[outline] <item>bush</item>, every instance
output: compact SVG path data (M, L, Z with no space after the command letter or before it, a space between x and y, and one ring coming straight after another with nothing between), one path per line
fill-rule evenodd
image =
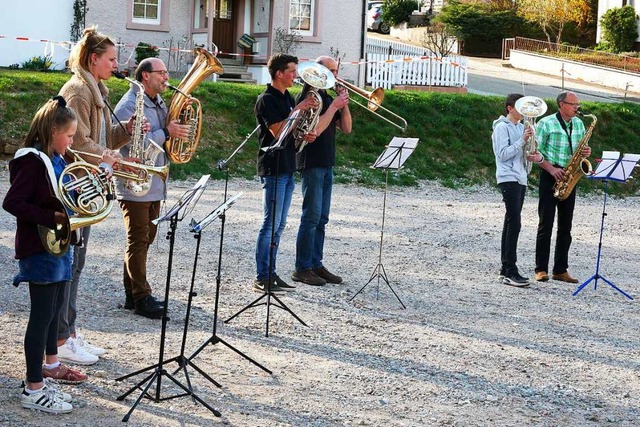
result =
M494 10L480 3L463 3L451 0L436 17L434 21L443 23L449 33L453 34L461 41L462 49L461 53L467 55L500 56L503 38L517 35L527 37L534 34L531 30L532 26L516 14L514 10Z
M27 70L42 71L48 71L51 67L53 65L52 58L49 54L44 56L35 56L21 64L22 68Z
M417 0L384 0L382 9L383 11L383 19L389 26L396 26L409 21L409 17L414 10L418 10L419 6Z
M637 18L634 7L628 5L621 8L614 8L610 9L604 14L600 20L603 32L602 39L613 53L617 53L627 51L632 51L634 43L638 36L637 25Z
M143 42L139 42L135 49L136 61L138 65L143 59L150 58L156 58L160 55L158 49L151 45Z

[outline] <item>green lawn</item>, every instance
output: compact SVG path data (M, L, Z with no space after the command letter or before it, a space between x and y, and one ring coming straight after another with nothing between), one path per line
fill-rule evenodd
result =
M499 97L444 93L390 90L386 92L384 106L405 118L409 125L405 134L363 109L353 106L354 125L352 135L338 135L336 181L379 186L384 180L383 174L370 168L387 143L395 136L419 137L420 143L401 171L389 175L390 184L415 185L418 180L434 180L451 187L461 187L476 184L495 184L495 169L491 143L491 124L503 111L503 99ZM171 177L179 178L210 173L215 177L221 177L215 166L218 160L226 158L255 127L253 108L256 98L264 88L260 86L204 82L193 93L202 103L204 118L200 143L195 158L187 164L171 166ZM25 135L34 113L45 100L55 95L68 78L68 74L56 72L39 73L14 70L0 70L0 142L18 144ZM596 155L608 150L636 153L640 151L636 136L640 134L639 105L629 103L621 104L581 102L585 111L594 113L599 119L590 142ZM231 176L254 177L257 140L255 134L229 165ZM129 83L111 78L107 84L111 91L110 96L111 104L115 105ZM639 186L634 181L624 186L612 185L613 194L635 194ZM602 184L584 179L578 185L585 189L600 188ZM532 186L536 185L537 172L535 166L529 180ZM555 112L555 100L547 100L550 112ZM293 88L292 92L298 93L299 88Z

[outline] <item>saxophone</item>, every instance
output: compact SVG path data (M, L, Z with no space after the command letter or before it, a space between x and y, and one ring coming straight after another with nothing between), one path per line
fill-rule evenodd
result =
M160 154L164 154L164 149L152 140L150 138L148 147L144 147L145 135L143 127L144 107L144 88L143 84L135 80L129 78L118 72L113 72L115 77L126 80L139 88L136 95L135 110L134 114L135 118L131 139L129 145L129 156L139 163L136 177L125 180L124 187L136 196L143 196L147 194L151 187L153 175L157 174L165 181L168 173L168 165L162 168L155 168L157 158Z
M585 114L578 110L578 115L582 117L590 117L592 121L584 136L577 146L571 159L564 170L565 172L561 180L557 180L553 187L554 191L554 197L561 201L566 199L570 195L580 178L584 175L589 175L593 174L592 164L587 159L582 157L582 149L588 146L588 143L598 118L592 114Z

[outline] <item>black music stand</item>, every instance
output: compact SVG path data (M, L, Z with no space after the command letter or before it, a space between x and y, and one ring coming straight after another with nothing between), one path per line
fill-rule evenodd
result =
M122 421L126 423L144 396L157 402L185 396L190 396L211 411L218 418L221 414L193 392L188 375L187 377L188 387L183 384L166 371L165 364L179 359L175 358L164 360L164 350L168 318L167 313L169 302L171 275L176 226L194 207L206 187L210 175L204 175L192 189L187 190L170 210L163 216L152 221L155 225L163 221L169 221L169 230L166 237L170 240L165 293L165 302L162 315L162 322L158 363L118 378L115 381L120 381L147 371L154 370L148 375L122 395L118 396L117 400L122 401L137 388L142 391ZM161 380L164 375L185 392L167 397L161 397ZM156 388L155 396L147 392L155 380Z
M385 173L385 180L381 232L379 248L379 257L378 262L368 282L353 295L349 300L350 302L367 287L373 280L377 278L376 295L377 300L379 296L379 292L380 278L384 281L389 288L405 310L406 307L390 284L386 272L382 263L382 254L386 205L388 182L388 175L389 169L399 170L403 165L406 160L415 149L419 140L418 138L404 138L394 137L385 150L371 167L377 169L383 169Z
M587 177L590 179L599 179L603 181L604 187L604 191L602 215L598 251L596 261L596 271L592 276L580 285L572 295L575 296L592 281L594 281L594 290L597 290L598 278L606 283L611 287L629 299L634 300L631 296L600 274L600 261L602 245L602 239L604 228L604 222L606 214L606 205L607 199L608 181L611 180L624 183L629 179L634 168L640 157L640 155L630 154L623 155L619 152L605 151L601 161L593 174Z
M195 369L199 372L215 385L220 387L220 385L195 365L192 361L208 344L215 345L219 343L224 345L263 370L272 375L271 371L242 352L221 338L217 334L217 325L221 277L222 252L224 235L224 228L226 212L243 193L237 194L227 200L226 187L225 183L225 202L218 207L198 223L193 220L190 229L193 233L197 241L194 262L191 286L187 308L186 320L181 351L181 355L184 354L190 311L192 297L197 296L197 293L193 292L193 287L202 231L212 222L220 217L221 221L221 227L219 247L214 310L212 335L193 353L187 358L183 358L183 363L180 367L184 369L187 364Z
M273 265L273 251L275 247L275 217L277 198L277 184L274 190L272 201L272 207L273 211L272 218L272 225L269 260L269 271L267 289L263 294L223 322L227 323L248 309L262 305L266 305L267 311L265 337L269 335L270 305L272 305L289 313L304 326L309 326L300 318L272 292L271 287L273 279L272 275ZM289 137L297 127L300 117L297 109L286 119L283 127L280 131L277 141L273 145L266 147L262 147L261 150L276 156L276 178L279 174L279 165L280 153L286 146L292 138ZM277 303L271 301L272 297ZM265 297L266 301L260 302Z

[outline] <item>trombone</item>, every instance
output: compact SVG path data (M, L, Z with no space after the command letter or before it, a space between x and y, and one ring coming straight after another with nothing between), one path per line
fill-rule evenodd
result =
M131 180L139 182L144 182L148 180L150 174L154 174L160 177L163 181L167 180L169 169L169 164L162 166L154 166L121 160L115 162L125 168L113 171L113 176L126 180ZM68 148L66 149L76 160L83 161L83 158L99 160L103 157L97 154L75 150Z
M381 105L384 98L384 90L381 88L377 88L370 92L360 88L337 77L336 78L337 83L334 87L334 92L339 85L363 98L367 101L366 105L357 101L353 103L363 108L391 124L399 129L403 132L405 132L407 128L407 121L402 117L386 108ZM392 118L384 117L386 116L376 111L381 110L389 114Z

